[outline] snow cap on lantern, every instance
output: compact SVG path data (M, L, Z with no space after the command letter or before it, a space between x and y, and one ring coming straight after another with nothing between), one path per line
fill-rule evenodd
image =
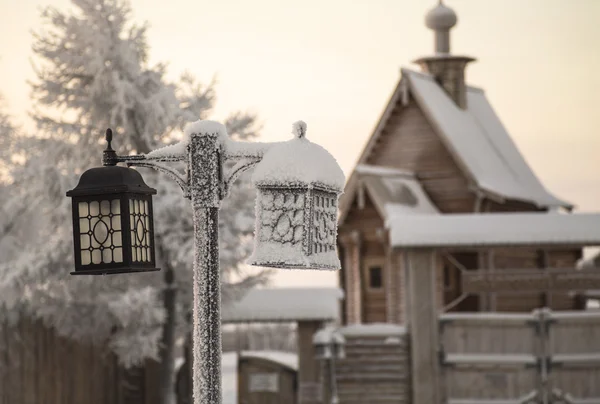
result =
M249 259L250 265L296 269L320 269L335 270L341 268L336 248L338 197L342 193L345 180L344 174L333 156L322 147L306 139L306 123L299 121L293 124L294 139L276 145L269 149L256 167L251 180L258 190L256 206L255 251Z
M338 359L345 359L345 338L339 331L332 327L328 326L317 331L313 336L313 345L315 349L315 355L316 359L329 360L333 358Z

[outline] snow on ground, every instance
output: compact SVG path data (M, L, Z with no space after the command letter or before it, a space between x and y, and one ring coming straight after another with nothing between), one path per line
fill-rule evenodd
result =
M223 404L237 404L237 353L233 352L227 352L222 354L222 382Z

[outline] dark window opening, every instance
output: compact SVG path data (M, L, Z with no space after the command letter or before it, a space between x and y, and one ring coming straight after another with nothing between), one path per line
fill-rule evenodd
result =
M369 267L369 287L374 289L381 288L382 286L382 268L379 266Z

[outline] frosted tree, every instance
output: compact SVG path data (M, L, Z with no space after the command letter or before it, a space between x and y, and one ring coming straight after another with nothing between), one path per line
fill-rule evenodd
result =
M82 340L108 344L125 365L133 365L148 357L160 359L163 367L163 403L172 394L173 348L176 332L184 332L191 305L192 223L190 205L173 181L149 170L143 172L146 182L159 190L155 203L155 218L157 263L163 273L123 275L112 277L73 277L68 274L73 268L70 202L64 192L74 187L81 172L100 163L103 131L110 126L115 133L113 145L120 154L143 153L177 140L183 123L205 118L211 111L215 98L213 85L202 86L188 73L175 83L166 80L164 65L149 66L145 25L132 24L129 4L124 0L71 0L77 8L71 14L49 7L43 11L44 25L35 35L34 49L37 78L32 85L32 92L37 105L32 115L39 129L35 136L21 136L14 146L25 162L14 171L13 193L6 205L21 210L15 225L28 230L20 241L20 249L28 253L14 254L10 262L0 264L0 298L5 307L23 310L56 329L59 334ZM221 211L221 267L224 273L224 300L231 298L239 291L266 280L267 272L249 275L242 272L241 262L250 253L253 228L253 191L247 178L242 178L232 190ZM257 125L254 116L235 112L226 121L230 136L248 140L256 135Z
M0 95L0 257L6 258L18 248L18 238L17 233L19 229L15 229L15 219L11 214L19 210L14 206L10 206L12 186L13 180L12 176L14 169L18 166L19 156L13 156L14 150L13 146L17 131L8 114L4 112L5 106L2 98Z

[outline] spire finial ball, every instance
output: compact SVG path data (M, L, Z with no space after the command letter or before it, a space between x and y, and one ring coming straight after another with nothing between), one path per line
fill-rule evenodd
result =
M438 31L445 31L451 28L456 25L457 21L457 16L455 12L450 8L445 5L440 1L433 9L428 12L425 18L425 22L427 27L433 30Z

